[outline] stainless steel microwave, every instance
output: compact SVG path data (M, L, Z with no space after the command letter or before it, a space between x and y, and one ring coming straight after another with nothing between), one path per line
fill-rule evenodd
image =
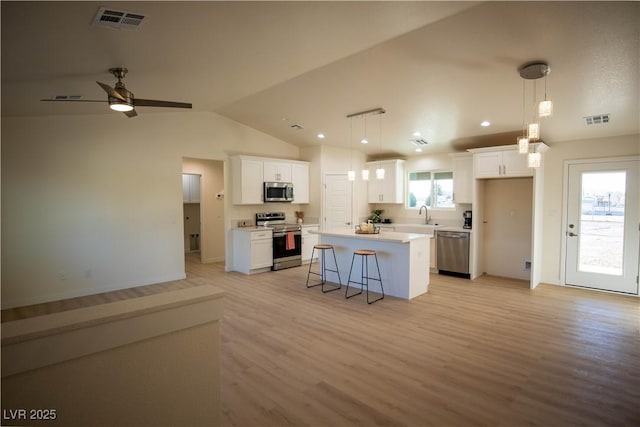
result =
M293 184L284 182L264 182L264 202L292 202L294 198Z

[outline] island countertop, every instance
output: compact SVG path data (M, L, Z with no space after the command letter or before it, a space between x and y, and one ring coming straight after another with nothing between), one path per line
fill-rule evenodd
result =
M310 231L310 233L322 236L327 236L344 237L356 239L372 240L399 243L409 243L410 241L418 239L431 238L432 236L423 234L382 231L376 234L357 234L354 230L345 228L343 229L334 229L319 231Z

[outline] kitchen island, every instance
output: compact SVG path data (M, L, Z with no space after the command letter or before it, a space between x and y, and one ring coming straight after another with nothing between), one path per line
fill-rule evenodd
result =
M343 285L347 284L353 252L357 249L371 249L376 251L385 294L404 299L411 299L427 292L429 283L429 240L431 236L423 234L392 232L381 232L377 234L357 234L351 229L333 229L313 232L319 235L320 243L333 244L338 264L338 268ZM352 279L359 282L361 270L360 263L356 256ZM375 262L370 259L369 266L370 276L376 277ZM379 292L378 282L371 282L371 292ZM327 265L333 265L333 259L327 258ZM334 281L330 275L329 280ZM355 287L360 288L356 283Z

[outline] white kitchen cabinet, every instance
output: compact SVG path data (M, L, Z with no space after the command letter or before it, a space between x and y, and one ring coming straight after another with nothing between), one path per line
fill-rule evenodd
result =
M263 161L253 158L248 158L241 156L236 156L231 158L232 194L232 204L263 204Z
M437 256L436 252L437 248L436 241L437 237L437 233L434 233L433 237L430 240L430 269L432 270L436 270L437 268Z
M475 178L489 178L520 177L533 176L533 169L527 167L527 154L519 154L515 145L503 148L497 147L490 151L484 151L484 149L474 149L469 151L474 152L474 171Z
M317 234L310 233L310 231L318 231L319 227L317 226L304 226L303 224L301 236L302 244L302 263L313 262L317 261L319 251L315 252L313 261L311 259L314 245L318 243L319 239Z
M268 229L246 229L239 228L233 230L233 252L234 256L233 260L234 270L247 274L252 274L264 271L269 270L273 264L273 239L272 230Z
M473 191L473 156L470 154L455 154L453 157L453 199L454 203L472 203Z
M309 165L305 163L291 163L291 179L294 189L294 204L298 204L309 203Z
M292 182L292 164L288 162L270 161L263 161L263 182Z
M183 203L200 203L200 175L192 174L182 174Z
M368 203L380 203L399 204L404 203L403 194L404 196L404 160L385 160L365 163L369 171L368 192ZM376 169L382 167L385 171L385 178L379 181L376 177Z

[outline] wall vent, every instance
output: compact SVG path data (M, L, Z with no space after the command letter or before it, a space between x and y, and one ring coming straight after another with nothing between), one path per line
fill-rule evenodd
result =
M148 20L148 16L142 14L131 12L102 7L100 7L93 21L93 25L110 28L122 29L137 30Z
M603 114L591 116L588 116L584 117L585 123L587 125L607 124L610 120L610 114L606 113L608 114Z
M418 139L413 139L409 141L415 146L418 147L426 146L429 143L425 140L420 138Z

